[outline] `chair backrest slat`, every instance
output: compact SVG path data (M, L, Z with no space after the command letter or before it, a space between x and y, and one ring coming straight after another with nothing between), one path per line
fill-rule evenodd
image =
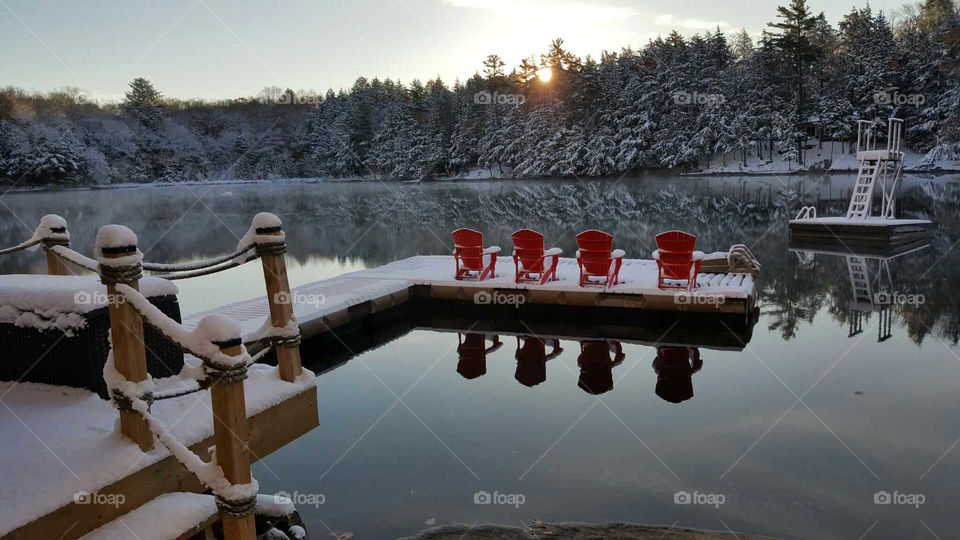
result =
M544 253L544 238L542 234L536 231L529 229L522 229L512 233L512 238L516 254L520 260L525 270L533 272L542 271L543 262L541 259Z
M613 241L612 235L598 230L587 230L577 235L576 237L580 254L580 258L585 271L590 274L605 275L609 270Z
M689 278L693 252L696 240L696 236L682 231L672 230L660 234L656 236L659 258L664 277L672 279L685 279Z
M478 231L466 228L461 228L452 232L452 236L455 244L454 248L456 253L461 260L464 266L471 269L480 269L482 265L483 239L483 235Z

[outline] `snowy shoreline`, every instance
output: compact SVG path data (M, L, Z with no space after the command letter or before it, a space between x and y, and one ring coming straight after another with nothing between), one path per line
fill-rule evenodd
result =
M505 181L584 180L607 181L617 177L562 178L495 177L481 178L474 178L467 176L453 176L419 181L411 181L407 179L380 179L355 177L345 178L297 178L262 180L239 179L231 180L201 180L177 182L129 183L60 186L55 184L38 186L8 188L7 192L15 194L61 192L123 189L210 186L261 185L259 186L353 183L378 182L396 184L412 184L469 182L484 181L494 182ZM858 170L849 168L837 168L825 170L816 170L766 171L758 170L736 171L731 170L676 173L672 175L683 178L710 178L800 176L817 177L836 175L855 175ZM902 171L906 174L937 176L960 174L959 168L907 168ZM648 176L671 176L671 174L660 171L637 174Z

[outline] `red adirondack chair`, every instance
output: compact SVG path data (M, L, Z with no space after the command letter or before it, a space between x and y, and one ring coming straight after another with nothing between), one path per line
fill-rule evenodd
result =
M455 247L453 252L456 266L455 280L472 280L481 281L489 277L495 277L495 267L497 259L497 254L501 251L498 246L483 248L483 236L480 232L462 227L452 232Z
M557 266L562 250L558 248L544 249L544 238L541 233L528 229L522 229L511 234L514 244L513 259L515 266L515 283L536 283L543 284L549 281L557 281L556 272Z
M578 250L576 256L580 270L580 286L598 285L610 288L619 282L619 273L625 253L620 249L612 250L613 238L610 234L596 230L587 230L577 235Z
M658 248L652 255L658 266L658 288L685 288L689 291L694 290L704 253L699 251L694 251L696 236L682 231L672 230L660 234L655 237Z

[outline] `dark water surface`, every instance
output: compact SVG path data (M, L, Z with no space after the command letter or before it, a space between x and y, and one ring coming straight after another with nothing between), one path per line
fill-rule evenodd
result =
M858 259L841 245L835 255L791 252L786 223L803 201L820 205L821 213L843 212L851 176L817 179L626 179L619 182L501 182L409 185L360 184L175 187L5 195L0 226L0 248L26 239L40 216L51 211L67 217L77 250L90 254L97 227L118 222L134 228L148 260L162 262L200 258L231 250L257 210L279 213L289 234L291 282L296 285L418 254L444 254L450 251L449 230L461 225L479 229L508 252L510 231L526 226L542 230L550 243L572 255L577 231L594 227L609 230L628 257L649 257L655 233L677 227L698 234L698 249L713 251L744 241L762 261L759 319L750 331L704 323L683 334L685 340L611 339L607 324L575 313L556 345L552 333L513 322L515 332L542 336L521 339L473 313L455 321L399 317L388 330L368 329L365 344L355 336L308 347L305 363L318 373L320 427L254 466L263 493L291 492L316 539L331 531L355 533L358 539L408 536L435 523L491 523L521 526L532 521L625 521L751 532L791 538L955 538L960 474L960 262L959 178L908 178L900 203L904 216L932 218L939 224L932 240L917 251L886 260ZM184 313L263 294L259 266L180 283ZM3 273L44 271L37 253L0 258ZM872 298L855 298L849 267L860 262L869 270ZM677 504L686 494L704 504Z

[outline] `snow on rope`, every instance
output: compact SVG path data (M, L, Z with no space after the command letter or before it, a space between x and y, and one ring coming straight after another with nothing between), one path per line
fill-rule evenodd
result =
M253 245L259 253L283 254L286 250L285 233L282 229L282 222L277 215L267 212L262 212L255 215L249 229L239 241L237 247L237 251L248 249Z
M233 373L239 371L242 366L244 374L247 365L251 364L251 359L244 346L239 356L229 356L220 350L224 342L231 341L240 334L240 327L234 320L222 315L211 315L203 318L194 330L189 330L166 315L137 290L125 284L116 284L116 292L122 294L146 322L183 349L204 361L205 368L209 366L211 370Z
M55 245L50 248L50 250L67 261L81 268L97 273L99 273L99 266L98 262L75 251L64 245Z
M143 254L137 247L137 236L133 231L123 225L106 225L99 229L96 236L95 249L95 254L99 267L102 283L111 284L125 283L139 279L142 275L142 262Z
M2 249L0 249L0 255L4 255L14 253L26 249L35 250L40 244L51 245L65 245L69 244L70 236L66 226L66 221L58 215L54 214L49 214L42 217L31 238L14 246Z
M205 462L184 444L174 437L170 433L150 412L150 403L141 397L145 389L152 389L153 383L150 378L141 383L134 383L126 379L115 366L112 347L104 366L103 375L112 395L119 396L120 400L129 403L129 408L142 416L150 429L157 437L161 444L171 452L178 461L182 464L216 495L218 508L227 513L240 516L245 515L253 511L256 505L256 497L259 490L258 482L252 478L249 484L233 484L228 481L213 452L209 462ZM225 328L216 324L212 335L219 335Z

